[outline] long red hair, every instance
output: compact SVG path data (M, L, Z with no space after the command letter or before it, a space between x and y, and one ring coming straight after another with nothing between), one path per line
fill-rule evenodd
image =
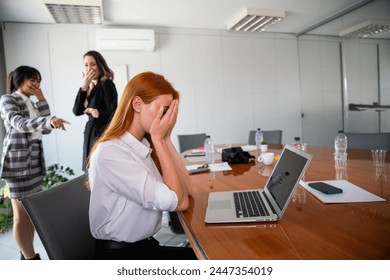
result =
M124 134L129 129L134 117L133 99L138 96L142 99L144 103L149 104L158 96L166 94L172 94L174 99L179 99L179 94L173 87L162 75L152 72L144 72L135 76L127 83L115 113L109 125L103 134L95 143L90 152L88 159L87 168L90 166L90 158L99 143L118 138ZM151 153L152 158L161 173L161 167L160 162L155 152ZM149 142L153 150L154 146L150 134L145 134L145 137ZM87 178L87 186L89 189L89 181Z

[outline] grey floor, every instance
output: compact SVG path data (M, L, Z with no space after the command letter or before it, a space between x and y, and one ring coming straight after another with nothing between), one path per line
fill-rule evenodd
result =
M15 241L13 237L12 230L11 230L3 234L0 234L0 260L16 260L20 259L20 253ZM164 213L163 216L162 226L160 230L154 237L159 240L161 245L174 246L181 246L187 239L185 235L177 235L173 233L168 226L168 222L167 213ZM36 252L39 253L42 259L48 260L48 257L44 248L37 234L35 236L34 245Z

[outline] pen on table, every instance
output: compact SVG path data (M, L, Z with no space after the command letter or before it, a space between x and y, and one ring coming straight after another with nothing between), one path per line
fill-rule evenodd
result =
M187 154L183 156L185 157L194 157L205 156L205 154L203 153L200 153L196 154Z

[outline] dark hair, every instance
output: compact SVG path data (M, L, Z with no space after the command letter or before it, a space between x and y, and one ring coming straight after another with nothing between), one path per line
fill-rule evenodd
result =
M28 66L19 66L19 67L15 69L12 73L12 82L9 86L10 91L13 92L19 88L23 83L25 80L30 79L37 79L41 81L41 76L40 72L36 69L32 67Z
M13 71L11 71L8 75L6 81L6 94L10 94L16 90L12 80L13 80Z
M102 55L99 52L92 50L84 54L83 58L85 58L85 56L92 56L95 60L97 64L98 70L99 68L99 73L98 80L103 79L101 78L110 79L114 80L114 75L113 71L109 68L105 60Z

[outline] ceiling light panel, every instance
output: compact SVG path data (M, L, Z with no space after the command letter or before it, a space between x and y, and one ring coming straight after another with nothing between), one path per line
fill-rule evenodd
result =
M46 6L54 19L56 23L69 24L103 24L102 0L43 0Z
M283 11L272 10L268 10L252 8L244 8L237 13L227 24L227 29L236 31L253 32L257 31L259 32L264 31L268 27L282 20L285 16L285 12Z
M338 34L342 37L359 38L367 38L381 33L390 31L390 20L381 20L375 19L373 20L368 20L358 24L345 29Z

